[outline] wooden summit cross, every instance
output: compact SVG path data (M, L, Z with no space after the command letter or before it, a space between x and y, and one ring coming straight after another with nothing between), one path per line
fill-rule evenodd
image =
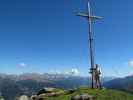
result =
M90 3L88 0L88 12L86 13L79 12L77 15L83 17L87 19L89 26L89 31L88 35L89 39L89 45L90 59L90 66L91 64L90 72L89 72L91 75L92 80L91 84L91 88L95 88L95 80L94 76L95 74L95 68L96 70L95 65L96 65L94 60L94 56L93 43L93 35L92 28L92 24L94 20L102 19L102 17L90 15L92 14L91 11Z

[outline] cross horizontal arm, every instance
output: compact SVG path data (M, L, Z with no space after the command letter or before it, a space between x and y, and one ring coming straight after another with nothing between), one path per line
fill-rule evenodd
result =
M102 19L104 17L96 16L89 16L90 18L95 19Z
M76 15L78 16L85 17L89 17L88 13L84 13L80 12Z
M94 20L97 19L102 19L104 17L96 16L89 16L89 14L87 13L80 12L76 15L78 16L90 18Z

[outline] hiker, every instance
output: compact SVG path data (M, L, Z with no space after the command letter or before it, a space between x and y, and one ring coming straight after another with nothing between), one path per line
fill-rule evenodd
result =
M95 87L101 89L101 83L100 79L101 71L100 72L99 66L100 65L96 64L96 68L94 69L94 73L95 83Z

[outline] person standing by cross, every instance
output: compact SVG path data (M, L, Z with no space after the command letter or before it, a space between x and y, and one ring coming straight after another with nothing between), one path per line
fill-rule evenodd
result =
M101 83L100 77L101 73L100 68L99 70L99 65L97 63L96 66L94 70L94 75L95 83L95 87L101 89L102 88Z

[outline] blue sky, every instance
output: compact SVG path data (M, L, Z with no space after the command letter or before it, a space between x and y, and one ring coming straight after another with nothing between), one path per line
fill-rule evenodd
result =
M0 3L0 72L3 73L16 74L28 72L36 72L41 73L50 72L55 70L64 72L76 68L80 71L81 75L88 75L89 64L88 39L87 35L88 31L88 25L85 19L75 16L75 12L87 10L87 3L83 0L1 0ZM91 0L91 5L93 9L93 13L100 16L105 17L101 21L97 21L94 25L94 30L95 57L96 63L101 65L104 76L124 76L129 75L133 73L133 63L132 65L133 57L133 38L133 19L133 15L132 11L133 7L132 5L133 1L131 0Z

